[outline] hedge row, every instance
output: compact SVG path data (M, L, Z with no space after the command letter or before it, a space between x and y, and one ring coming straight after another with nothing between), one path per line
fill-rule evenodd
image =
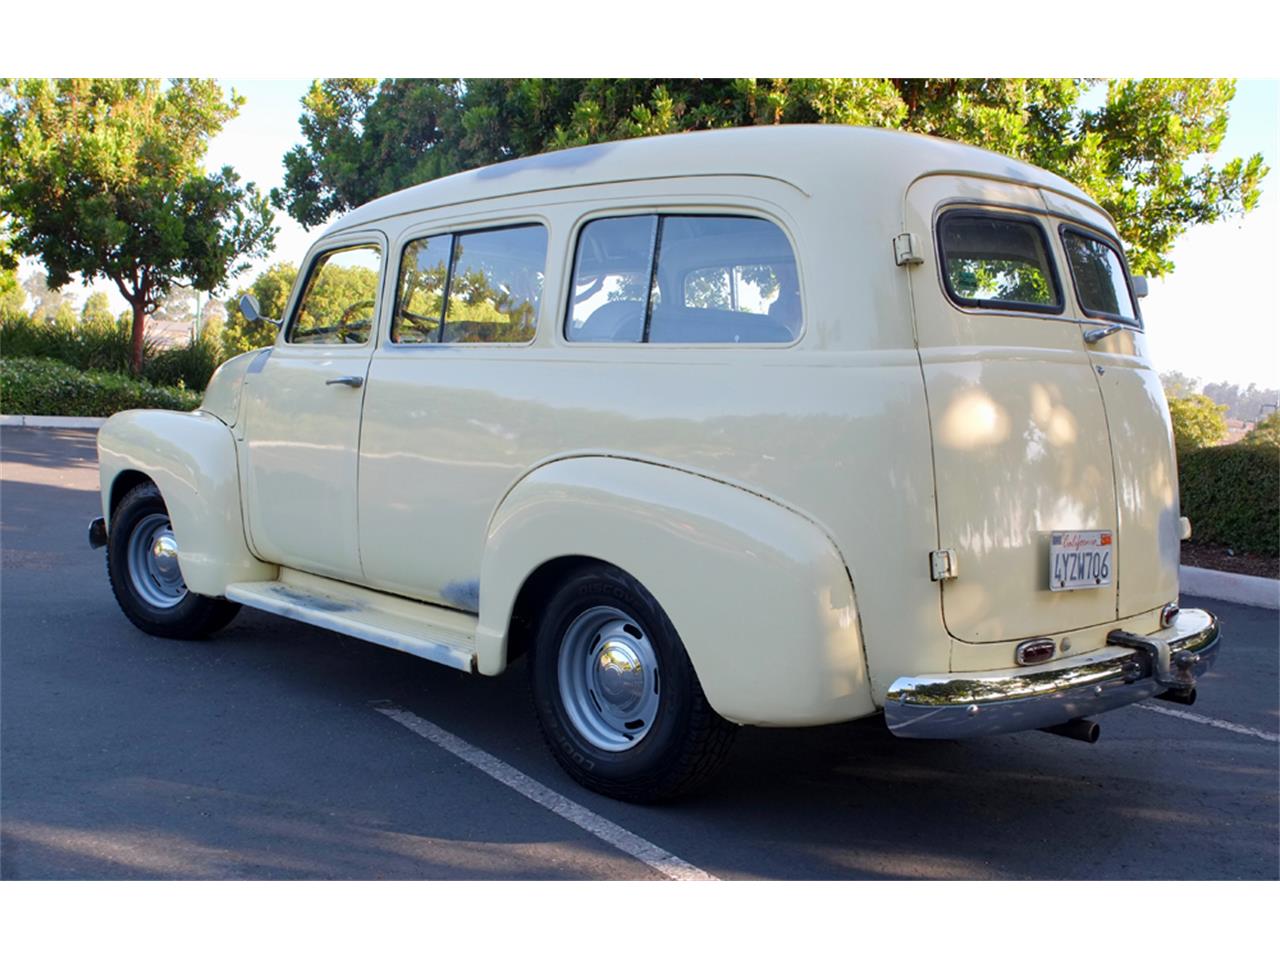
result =
M13 414L97 417L108 416L122 410L141 408L193 410L201 400L201 393L174 387L158 386L120 374L97 371L82 371L56 360L21 357L0 359L0 413Z
M27 317L11 317L0 320L0 356L7 358L29 357L58 360L80 370L128 373L131 354L131 329L127 323L91 321L62 326L32 320ZM221 360L221 350L216 338L206 337L187 344L161 349L149 338L144 341L142 377L155 385L203 389Z
M1191 519L1194 542L1224 546L1240 551L1275 556L1280 555L1280 446L1237 444L1185 451L1179 454L1179 477L1183 515Z

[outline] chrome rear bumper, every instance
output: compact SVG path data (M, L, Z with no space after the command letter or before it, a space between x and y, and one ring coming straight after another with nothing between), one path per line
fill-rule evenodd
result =
M1091 716L1171 691L1187 693L1211 666L1219 648L1218 619L1204 610L1181 610L1170 627L1144 637L1115 631L1107 647L1094 652L1037 666L994 671L903 677L893 682L885 698L885 718L890 731L899 737L955 739L1050 727L1077 717Z

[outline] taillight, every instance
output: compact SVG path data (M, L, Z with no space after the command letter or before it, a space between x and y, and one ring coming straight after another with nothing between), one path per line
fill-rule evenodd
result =
M1172 602L1165 605L1161 610L1159 619L1160 627L1165 628L1170 627L1180 612L1180 608L1178 604Z
M1020 665L1031 665L1046 662L1054 657L1055 649L1055 642L1051 639L1041 638L1021 642L1017 647L1015 653L1015 660Z

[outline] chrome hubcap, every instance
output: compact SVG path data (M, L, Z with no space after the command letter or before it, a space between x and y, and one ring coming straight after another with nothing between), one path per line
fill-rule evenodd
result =
M596 748L612 752L625 750L636 744L649 732L657 713L660 694L660 679L656 655L650 642L636 621L615 608L601 606L589 609L576 618L565 633L558 659L558 676L563 706L575 730Z
M168 517L163 514L150 514L137 523L130 534L127 549L127 563L131 584L140 598L152 606L159 608L173 607L186 596L187 590L179 568L177 545Z

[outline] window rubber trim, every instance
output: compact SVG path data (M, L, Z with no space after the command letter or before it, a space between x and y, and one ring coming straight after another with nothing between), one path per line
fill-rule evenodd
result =
M1065 296L1049 237L1040 221L1034 217L1007 213L995 213L979 207L952 207L939 213L935 223L935 239L938 267L944 290L954 305L961 308L1023 312L1041 315L1062 316L1065 311ZM1014 300L965 298L958 294L952 285L946 266L946 251L942 232L945 222L953 216L961 216L991 219L996 221L1029 224L1038 233L1049 270L1049 278L1057 301L1052 304L1037 304Z
M1104 235L1073 224L1061 223L1058 230L1064 256L1072 281L1072 288L1081 311L1088 317L1124 324L1140 330L1144 329L1140 308L1133 287L1126 259L1117 245ZM1083 238L1101 243L1115 253L1120 264L1125 281L1125 286L1136 316L1128 317L1114 313L1087 308L1081 295L1078 280L1068 247L1066 238L1069 233Z

